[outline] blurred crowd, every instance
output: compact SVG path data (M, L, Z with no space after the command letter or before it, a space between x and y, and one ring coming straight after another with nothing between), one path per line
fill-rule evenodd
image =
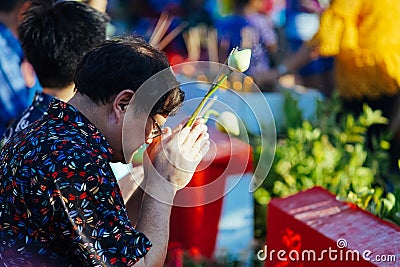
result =
M305 0L200 0L141 1L115 0L109 2L107 12L111 16L115 34L136 33L146 37L154 45L165 51L173 65L189 60L208 60L222 63L233 47L250 48L254 51L250 68L245 74L252 76L262 91L277 91L276 81L263 78L268 70L278 66L286 56L296 51L317 32L321 13L329 6L329 1ZM333 57L328 57L314 59L294 73L296 83L304 86L318 89L326 95L330 95L333 88Z
M247 74L255 78L275 64L278 53L278 38L275 24L272 19L273 2L261 0L241 0L225 1L206 0L136 1L119 0L121 1L109 1L108 13L111 17L114 28L114 34L118 35L128 33L134 33L144 36L149 40L151 44L166 52L172 65L189 60L208 60L216 62L223 62L233 47L253 48L253 55L251 67Z
M389 124L374 126L369 131L369 136L389 133L391 140L391 153L394 159L394 167L400 155L399 151L400 135L400 92L400 39L397 30L400 20L400 2L393 0L374 1L370 0L177 0L160 1L156 0L141 1L127 0L109 0L107 13L111 16L115 34L128 33L137 33L146 37L150 43L166 52L172 65L191 60L207 60L223 63L232 47L251 48L253 52L251 66L245 74L253 78L258 87L264 92L279 91L283 88L301 86L318 90L329 99L336 91L343 103L343 113L349 112L359 116L365 103L375 110L381 110L384 117L389 118Z
M151 45L165 51L172 66L187 61L206 60L223 63L233 47L251 48L253 52L251 66L245 74L251 76L263 92L278 91L282 86L282 77L289 78L289 85L294 84L319 90L325 97L330 97L334 91L338 91L347 110L359 114L362 110L363 102L375 109L381 109L384 115L391 120L389 128L397 132L400 111L398 107L400 76L400 40L396 31L400 18L400 3L394 0L375 1L369 0L213 0L98 0L82 1L105 13L111 18L107 28L107 37L135 34L143 36ZM7 125L19 115L30 103L35 93L40 87L31 68L24 58L22 50L15 44L1 50L6 56L0 57L2 72L0 102L2 110L0 134L4 132ZM6 66L8 61L20 65L21 70L9 71ZM24 79L15 78L15 72L22 72ZM11 57L9 49L14 50L15 57ZM29 90L21 89L26 87L33 88ZM10 82L10 76L16 79Z
M338 93L343 103L343 111L359 115L363 110L363 103L367 104L375 110L380 109L383 115L389 119L388 125L375 126L370 131L370 135L390 132L393 137L391 151L395 158L400 157L398 152L400 112L399 104L400 96L400 39L396 29L400 22L400 3L395 0L374 1L370 0L177 0L160 1L156 0L142 1L122 0L109 0L107 13L111 16L115 34L128 33L137 33L146 37L154 45L166 52L172 65L191 60L208 60L223 63L232 47L251 48L253 52L251 66L245 74L251 76L261 90L265 92L278 91L282 88L298 85L319 90L328 99L334 92Z

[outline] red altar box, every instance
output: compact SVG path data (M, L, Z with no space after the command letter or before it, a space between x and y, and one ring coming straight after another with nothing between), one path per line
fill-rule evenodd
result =
M215 247L224 196L228 193L229 189L225 188L225 182L227 178L232 175L239 175L252 172L252 157L250 145L236 138L233 138L210 127L209 131L212 144L208 153L200 164L191 181L186 187L178 192L175 198L171 214L170 231L169 254L176 249L191 251L206 257L212 258Z
M325 267L350 266L400 266L400 227L380 219L368 212L362 210L353 204L338 201L334 195L319 187L315 187L309 190L282 199L272 199L268 206L267 242L264 248L258 252L258 259L265 261L265 266L282 266L295 267L321 266Z

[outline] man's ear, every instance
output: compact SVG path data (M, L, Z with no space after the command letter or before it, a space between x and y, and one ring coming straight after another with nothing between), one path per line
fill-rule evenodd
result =
M119 93L118 94L114 99L112 109L117 123L121 120L123 120L124 116L125 113L128 108L128 106L132 99L134 95L133 91L129 89L125 89Z

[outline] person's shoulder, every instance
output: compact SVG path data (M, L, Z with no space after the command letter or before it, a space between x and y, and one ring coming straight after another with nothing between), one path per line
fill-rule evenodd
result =
M4 141L9 139L18 132L26 128L35 121L40 118L34 117L32 116L32 112L33 106L29 106L21 115L21 116L12 123L7 129L3 136Z
M81 165L89 164L96 165L98 161L98 155L91 150L93 150L86 140L85 136L75 133L60 131L55 127L49 127L48 122L44 118L31 124L24 129L18 132L7 141L4 146L2 152L4 157L18 159L16 160L33 163L32 167L40 169L44 168L50 164L56 166L66 166L73 162L77 165Z
M78 148L81 147L82 139L76 132L71 131L60 124L50 120L47 116L43 116L34 122L26 121L23 116L20 121L16 125L20 124L19 129L17 125L14 129L15 133L10 139L8 143L12 143L13 148L33 149L38 150L42 147L46 149L43 151L50 151L56 149L65 149L69 147L74 147ZM25 115L29 117L29 111ZM21 124L26 124L22 128Z

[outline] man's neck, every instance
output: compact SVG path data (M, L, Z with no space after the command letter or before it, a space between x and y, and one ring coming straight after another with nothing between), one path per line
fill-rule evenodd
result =
M124 162L121 139L122 141L122 126L117 124L110 115L112 111L112 103L97 104L87 96L79 93L76 93L68 102L68 104L72 105L90 121L101 133L106 139L112 148L114 152L112 162Z
M87 96L79 93L76 93L68 102L68 104L72 105L90 121L100 132L107 137L107 126L104 119L108 116L106 108L102 108L94 102Z
M69 85L68 86L59 88L49 87L44 87L42 92L56 98L65 102L69 101L72 98L74 94L74 83L73 83Z

